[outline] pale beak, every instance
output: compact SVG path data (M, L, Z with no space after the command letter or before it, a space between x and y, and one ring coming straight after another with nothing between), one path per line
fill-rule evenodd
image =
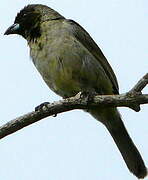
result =
M4 34L5 35L14 34L18 34L19 28L20 30L20 25L16 23L14 24L8 28Z

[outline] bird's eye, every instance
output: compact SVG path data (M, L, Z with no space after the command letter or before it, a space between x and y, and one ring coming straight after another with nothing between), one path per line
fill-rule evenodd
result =
M27 16L27 14L23 14L23 17Z

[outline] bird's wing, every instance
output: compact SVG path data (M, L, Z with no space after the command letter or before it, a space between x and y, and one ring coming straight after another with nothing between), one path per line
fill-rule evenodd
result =
M119 94L119 89L117 79L111 67L101 50L94 41L91 37L85 30L84 28L79 25L79 24L72 20L66 20L71 27L73 35L74 35L79 42L85 46L88 50L99 62L102 66L104 70L109 78L113 86L113 93L115 94Z

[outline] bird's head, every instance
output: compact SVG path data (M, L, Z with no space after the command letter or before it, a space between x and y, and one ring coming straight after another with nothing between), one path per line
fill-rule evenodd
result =
M43 22L52 20L56 19L60 19L65 18L59 14L59 13L52 9L47 6L39 4L32 4L27 6L26 6L18 13L16 17L13 25L8 28L4 34L6 35L13 34L18 34L22 36L26 39L33 39L41 36L41 31L40 27Z

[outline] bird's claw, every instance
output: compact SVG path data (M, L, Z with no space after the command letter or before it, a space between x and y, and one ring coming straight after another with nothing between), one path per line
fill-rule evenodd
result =
M35 111L40 111L44 110L45 107L47 109L49 104L51 104L49 102L45 102L43 103L42 103L36 107L35 106Z
M93 102L95 94L96 95L98 94L96 92L84 91L85 92L81 92L80 98L82 99L86 99L87 103L87 104Z

